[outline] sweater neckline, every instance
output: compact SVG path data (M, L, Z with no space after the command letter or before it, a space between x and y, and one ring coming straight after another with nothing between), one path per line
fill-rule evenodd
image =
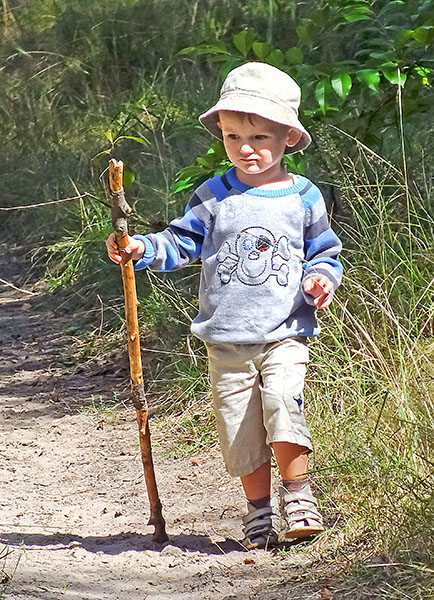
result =
M274 198L286 196L292 194L299 193L306 185L306 179L298 174L298 181L295 183L282 188L272 189L262 189L258 187L251 187L245 184L238 179L235 173L235 166L226 173L227 181L232 187L244 193L246 193L252 196Z

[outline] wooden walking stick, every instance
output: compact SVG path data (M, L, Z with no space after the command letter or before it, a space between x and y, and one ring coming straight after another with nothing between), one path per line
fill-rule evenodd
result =
M151 512L148 524L155 527L153 540L158 543L162 543L168 540L165 528L165 523L162 513L162 506L159 499L152 457L147 403L144 391L137 312L137 298L134 271L131 257L124 255L121 264L125 303L131 383L131 399L136 409L139 433L140 448ZM131 210L125 199L122 182L123 170L123 163L112 158L109 163L109 182L112 201L111 206L112 221L117 244L121 250L128 245L128 239L127 218Z

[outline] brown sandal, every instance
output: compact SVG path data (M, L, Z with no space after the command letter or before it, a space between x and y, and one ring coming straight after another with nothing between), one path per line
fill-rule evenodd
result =
M278 502L276 498L271 498L270 503L263 508L257 508L248 501L247 506L248 514L242 517L244 538L241 543L247 550L258 548L270 548L278 545L278 539L280 523L280 518L278 506Z
M318 510L318 503L315 497L308 493L302 492L288 492L285 487L281 487L279 491L280 495L280 507L282 518L286 526L285 538L290 539L306 538L317 535L321 533L325 530L322 517Z

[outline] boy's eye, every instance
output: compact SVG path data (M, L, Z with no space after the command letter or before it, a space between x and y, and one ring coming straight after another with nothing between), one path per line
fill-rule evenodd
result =
M257 134L254 139L263 140L268 138L268 135L262 134Z
M229 134L226 136L230 139L238 139L239 136L235 134Z

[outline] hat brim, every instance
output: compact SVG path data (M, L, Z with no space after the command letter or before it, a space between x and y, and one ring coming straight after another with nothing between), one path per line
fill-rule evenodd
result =
M278 104L272 101L267 101L262 98L256 98L250 94L234 94L233 92L226 98L222 97L214 106L198 117L200 122L213 136L222 139L222 132L218 125L219 117L218 112L225 110L253 114L293 128L297 130L301 133L301 139L293 146L286 146L285 153L295 153L305 149L311 143L312 139L310 135L301 124L295 111L291 111L286 108L284 109Z

